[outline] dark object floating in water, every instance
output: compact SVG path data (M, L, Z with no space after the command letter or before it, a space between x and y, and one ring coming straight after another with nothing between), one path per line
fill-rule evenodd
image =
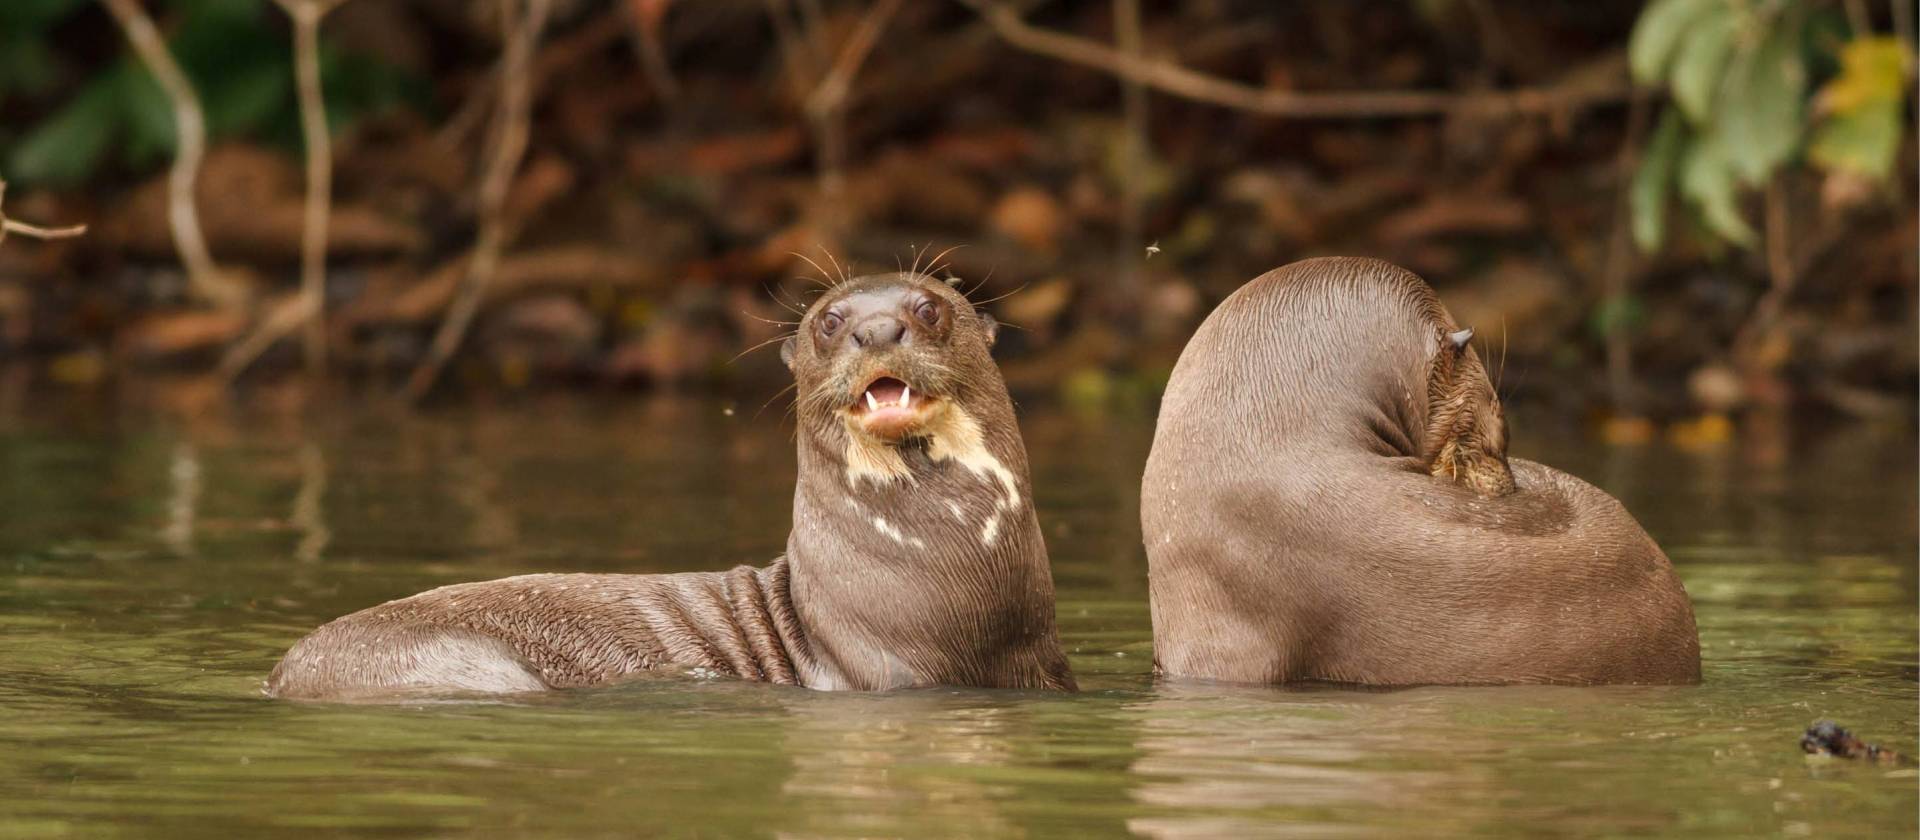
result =
M1801 739L1801 746L1805 753L1855 759L1864 759L1873 763L1892 765L1913 764L1912 760L1892 750L1873 744L1868 744L1831 720L1820 720L1809 727Z

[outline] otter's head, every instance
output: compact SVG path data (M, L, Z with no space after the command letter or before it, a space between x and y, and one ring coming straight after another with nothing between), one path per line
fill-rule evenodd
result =
M1477 356L1469 345L1473 332L1470 328L1442 334L1428 379L1429 414L1423 450L1431 475L1458 482L1484 497L1497 497L1514 491L1515 486L1507 459L1507 430L1498 394Z
M996 322L948 285L921 274L904 272L855 278L828 289L809 308L782 349L782 359L795 375L800 422L816 428L844 427L852 442L869 447L900 447L935 434L956 404L969 400L968 383L999 380L989 352L997 332Z

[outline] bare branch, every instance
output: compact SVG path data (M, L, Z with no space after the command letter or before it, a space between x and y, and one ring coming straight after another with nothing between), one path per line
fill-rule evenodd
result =
M1143 198L1141 194L1141 172L1146 163L1148 104L1146 89L1137 79L1121 77L1124 124L1122 143L1120 222L1116 267L1118 296L1125 307L1137 307L1140 284L1139 251L1143 225ZM1139 0L1113 0L1115 39L1122 54L1131 62L1139 62L1142 56L1141 12Z
M804 102L808 89L808 80L817 73L815 61L808 46L801 39L786 0L766 0L767 11L781 49L782 58L787 66L787 75L793 86L796 99Z
M45 227L4 219L0 224L0 240L4 240L6 234L16 234L42 240L54 240L78 237L86 233L87 225L82 224L60 227Z
M159 84L172 108L178 145L169 176L169 222L175 246L187 271L189 286L197 297L223 307L236 307L247 302L247 290L222 270L212 258L200 226L194 191L207 142L202 108L193 87L172 56L153 21L136 0L101 0L122 28L139 59Z
M480 229L459 297L455 300L428 350L428 355L406 384L405 397L416 402L430 391L444 367L464 339L495 272L508 235L504 209L508 193L527 146L530 132L531 86L531 63L548 15L551 0L525 0L524 17L519 13L517 0L500 0L505 35L499 85L500 101L495 111L494 140L489 146L490 156L482 176L479 198Z
M345 0L274 0L294 23L296 81L306 158L306 196L303 221L301 293L295 301L277 307L258 323L252 332L230 348L219 364L218 377L224 385L230 385L257 357L291 332L304 327L306 364L311 375L324 374L326 349L324 314L327 231L331 210L332 164L331 138L326 120L318 57L318 31L322 18Z
M1631 229L1632 209L1630 196L1633 174L1639 165L1639 152L1654 103L1643 92L1631 100L1626 129L1614 165L1616 192L1614 215L1607 250L1601 270L1602 293L1617 306L1631 294L1636 251L1633 247ZM1632 336L1621 324L1609 324L1604 337L1609 392L1615 412L1624 415L1637 415L1638 404L1632 370Z
M303 293L283 297L276 302L260 307L264 311L252 332L231 346L222 357L214 375L223 388L231 385L234 380L261 355L281 339L297 330L312 317L313 300Z
M809 98L806 108L813 113L829 113L843 106L848 97L851 82L871 52L886 24L901 5L900 0L878 0L868 11L842 48L833 65Z
M839 198L844 191L846 148L844 115L853 80L870 54L886 24L899 9L901 0L877 0L867 11L840 51L834 62L806 100L805 109L815 132L818 176L823 207L832 216L827 220L830 227L838 229L840 220Z
M1904 50L1910 54L1914 51L1915 40L1914 25L1914 5L1908 0L1889 0L1892 13L1892 22L1894 33Z
M77 237L85 233L88 227L84 224L59 227L45 227L11 220L6 217L3 209L0 209L0 242L4 242L7 235L16 234L40 240L53 240ZM0 180L0 205L3 205L6 185L5 180Z
M306 161L306 198L302 242L302 295L307 299L304 348L308 371L316 376L325 372L326 340L324 320L327 231L331 208L333 154L322 89L319 61L318 33L322 19L344 0L275 0L294 22L296 76Z
M630 42L644 74L655 93L668 110L674 109L679 102L680 87L667 56L661 37L661 29L670 0L628 0L625 5L628 18Z
M1400 91L1302 92L1262 88L1193 71L1172 62L1154 59L1135 60L1104 44L1027 24L1017 11L989 0L958 0L979 14L1002 39L1021 50L1098 69L1185 99L1277 117L1347 119L1431 116L1465 112L1483 114L1556 113L1580 107L1623 101L1630 93L1622 60L1617 79L1606 84L1586 83L1494 93L1457 94L1434 91Z

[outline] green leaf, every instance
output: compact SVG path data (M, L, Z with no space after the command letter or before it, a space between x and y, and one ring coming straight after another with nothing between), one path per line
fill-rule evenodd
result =
M210 133L222 136L250 132L263 127L288 105L294 95L291 65L255 64L240 68L205 88L207 115Z
M1734 44L1734 37L1739 28L1740 15L1724 8L1701 19L1689 32L1673 66L1672 88L1675 101L1694 125L1705 125L1709 119L1715 92L1722 84Z
M44 40L32 34L19 35L7 33L0 37L0 98L16 90L30 95L43 92L54 83L57 77L58 64Z
M1904 128L1902 100L1898 99L1883 99L1830 117L1816 129L1807 154L1816 165L1831 171L1846 171L1881 180L1891 177Z
M1644 253L1657 251L1664 241L1667 204L1676 164L1686 140L1685 122L1676 111L1668 109L1653 134L1630 184L1628 196L1634 242Z
M1710 231L1741 246L1751 246L1755 240L1755 233L1741 214L1739 203L1739 185L1727 148L1719 135L1708 133L1696 136L1681 155L1678 167L1680 192L1699 213Z
M1727 77L1716 111L1715 130L1726 143L1724 150L1734 171L1746 184L1761 184L1792 155L1802 136L1807 83L1806 57L1801 45L1805 20L1793 6L1770 20L1757 43L1737 50L1727 71Z
M125 116L128 130L123 158L133 167L142 168L173 152L178 142L171 105L156 81L143 67L137 66L129 59L124 59L112 72L117 77L121 111Z
M59 184L77 184L90 175L119 125L118 97L110 79L97 79L82 89L79 95L55 114L34 127L13 150L6 169L10 176L20 181Z
M1719 0L1657 0L1645 9L1637 20L1629 42L1629 61L1634 81L1644 85L1654 85L1662 80L1684 33L1699 19L1720 4Z

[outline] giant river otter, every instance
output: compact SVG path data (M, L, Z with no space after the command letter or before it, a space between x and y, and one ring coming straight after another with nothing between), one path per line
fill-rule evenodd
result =
M1297 262L1256 279L1223 301L1186 345L1168 385L1143 482L1142 507L1157 668L1164 675L1246 682L1326 681L1373 685L1540 683L1687 683L1700 679L1699 646L1691 605L1666 556L1614 498L1569 474L1506 455L1506 428L1497 395L1469 341L1425 282L1406 270L1373 259L1331 258Z
M701 669L741 678L825 689L873 690L937 684L1075 690L1056 632L1052 583L1045 547L1031 503L1027 459L1005 386L989 352L997 325L951 287L920 274L901 273L856 278L828 288L810 307L781 351L797 382L798 474L788 551L766 568L655 575L543 574L448 586L357 612L325 625L294 645L267 679L267 694L288 698L355 699L438 692L511 692L601 684L653 668Z

